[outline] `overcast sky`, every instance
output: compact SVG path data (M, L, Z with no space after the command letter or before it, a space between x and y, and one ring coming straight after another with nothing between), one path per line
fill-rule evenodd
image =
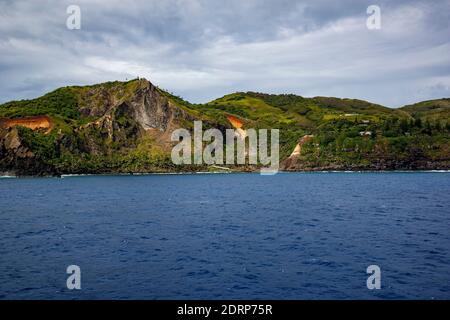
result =
M131 79L139 76L192 102L205 102L235 91L255 91L271 93L293 93L305 96L337 96L363 99L393 107L428 99L450 97L450 0L412 1L346 0L342 1L246 0L173 0L143 1L111 0L67 1L49 0L21 1L0 0L0 101L37 97L60 86L91 84L107 81ZM81 30L70 30L66 27L67 7L72 4L80 5L81 13ZM381 7L381 30L369 30L366 25L367 7L373 4Z

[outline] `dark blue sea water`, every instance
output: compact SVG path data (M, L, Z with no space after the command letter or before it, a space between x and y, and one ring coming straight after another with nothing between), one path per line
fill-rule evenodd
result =
M322 299L450 299L450 173L291 173L266 176L254 174L166 175L134 176L104 176L28 179L0 179L0 299ZM69 291L66 287L66 267L73 264L80 266L82 290ZM381 267L381 290L368 290L366 286L366 268L373 263Z

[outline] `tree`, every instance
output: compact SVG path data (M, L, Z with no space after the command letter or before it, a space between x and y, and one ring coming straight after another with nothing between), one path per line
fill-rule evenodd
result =
M409 128L409 124L407 119L402 119L400 123L400 128L402 132L403 133L407 132Z
M432 131L432 128L430 123L428 119L425 122L424 126L422 131L426 134L431 135Z
M422 128L422 122L420 118L417 118L415 121L415 126L419 128Z

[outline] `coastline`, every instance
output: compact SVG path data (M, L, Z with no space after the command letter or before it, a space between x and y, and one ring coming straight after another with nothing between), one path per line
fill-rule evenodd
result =
M112 176L110 177L129 176L142 176L165 175L198 175L221 174L261 174L257 171L241 171L219 172L214 172L200 171L196 172L192 171L187 171L185 172L160 172L116 173L92 173L51 175L4 175L0 174L0 179L44 178L58 178L62 179L67 178L94 177L105 177ZM287 171L280 171L276 174L333 174L337 173L344 174L353 174L357 173L361 174L372 173L381 173L379 174L394 173L450 173L450 169L443 169L441 170L309 170Z

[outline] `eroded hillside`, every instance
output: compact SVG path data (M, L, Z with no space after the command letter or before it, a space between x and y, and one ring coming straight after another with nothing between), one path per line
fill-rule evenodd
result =
M209 168L195 165L175 166L170 159L170 152L174 143L170 141L171 133L178 128L192 129L194 120L203 120L204 128L213 127L223 131L227 128L235 128L243 133L250 128L280 129L280 149L282 170L329 170L450 169L450 163L450 107L447 99L428 101L398 109L392 109L361 100L324 97L306 98L294 95L273 95L251 92L230 94L205 104L192 104L155 86L145 79L136 79L128 82L111 82L88 86L74 86L61 88L36 99L10 102L0 105L0 173L23 175L56 175L66 173L157 172L176 171L203 171ZM250 165L233 170L255 170Z

